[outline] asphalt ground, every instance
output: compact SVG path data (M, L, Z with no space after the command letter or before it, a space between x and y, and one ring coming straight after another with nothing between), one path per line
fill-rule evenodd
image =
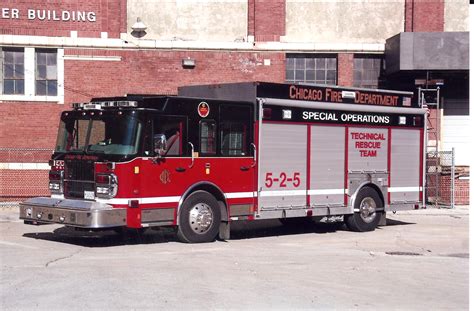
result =
M121 236L111 231L96 233L80 232L56 225L38 226L25 225L17 219L17 211L9 209L0 211L0 310L152 310L168 309L191 310L227 309L266 310L325 309L384 310L468 310L469 256L469 207L458 207L454 210L434 209L404 212L388 215L388 225L367 233L356 233L325 224L296 226L282 226L277 220L233 223L230 240L203 244L184 244L177 242L173 232L148 230L143 236Z

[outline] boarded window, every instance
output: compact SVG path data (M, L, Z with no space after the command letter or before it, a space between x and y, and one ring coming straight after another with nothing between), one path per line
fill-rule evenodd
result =
M353 78L353 82L354 86L358 87L369 88L377 88L379 85L379 80L381 73L382 67L382 60L381 56L355 56L354 59Z

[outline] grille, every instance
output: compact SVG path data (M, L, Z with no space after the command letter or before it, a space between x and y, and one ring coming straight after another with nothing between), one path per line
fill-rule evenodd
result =
M84 198L84 191L94 191L94 161L90 160L65 160L65 171L64 190L64 194L66 198Z

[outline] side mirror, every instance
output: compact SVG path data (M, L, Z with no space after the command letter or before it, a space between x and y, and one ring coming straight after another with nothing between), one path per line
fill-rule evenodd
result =
M154 147L154 151L157 157L161 157L165 155L167 151L167 143L166 136L163 134L155 134L153 138Z

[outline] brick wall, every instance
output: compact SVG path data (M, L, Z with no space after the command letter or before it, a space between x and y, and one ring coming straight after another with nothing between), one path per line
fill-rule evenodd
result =
M78 37L100 37L100 32L108 32L109 37L118 38L121 32L126 32L126 0L107 0L87 1L71 0L55 1L33 0L26 1L7 0L2 2L1 8L8 9L5 14L7 18L0 18L0 34L27 35L54 36L61 36L70 37L70 31L78 31ZM86 16L86 21L78 20L77 15L78 10L80 12L95 12L95 21L89 21ZM29 15L28 10L34 10L34 17ZM62 20L64 15L67 20ZM17 10L17 15L14 10Z
M199 51L118 51L92 50L79 50L72 49L64 51L66 55L89 54L121 57L121 61L85 61L65 60L65 102L88 101L91 96L101 96L122 95L126 93L155 94L176 94L178 86L197 84L255 81L284 82L285 76L285 55L281 53L267 53L212 51L207 52ZM194 59L196 66L192 69L183 69L181 60L189 57ZM264 59L270 59L270 66L264 66Z
M405 32L436 32L444 30L444 0L405 0Z
M248 0L248 33L255 36L255 41L280 41L280 36L285 35L286 5L286 0Z
M340 53L338 54L337 65L337 73L338 75L337 80L337 84L341 86L352 86L353 84L353 68L354 54L350 53Z
M59 118L60 112L64 109L69 109L69 105L59 105L55 103L45 103L39 102L35 103L23 102L4 102L0 104L0 147L19 148L53 148L56 138L56 133L59 122Z
M454 185L455 190L454 193L454 197L455 205L469 205L469 179L463 179L455 178ZM451 202L451 175L442 175L440 178L440 192L441 202L447 204Z

